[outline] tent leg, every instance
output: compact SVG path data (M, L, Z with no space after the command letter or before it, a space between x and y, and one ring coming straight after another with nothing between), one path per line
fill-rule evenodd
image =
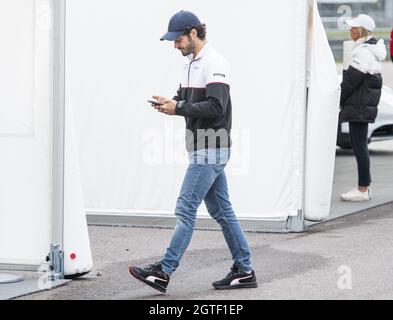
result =
M291 231L291 232L300 233L304 232L306 229L305 223L304 220L304 215L302 210L299 210L297 216L293 216L288 218L287 223L287 229Z
M51 251L48 256L46 261L50 263L50 268L52 281L58 280L60 279L64 279L64 254L62 250L60 245L53 245L52 243L51 247Z
M62 279L64 274L64 256L63 252L64 244L64 172L65 156L64 152L65 144L65 43L66 31L65 26L66 0L57 0L53 2L54 37L53 66L53 187L52 242L49 255L46 262L50 262L53 280Z

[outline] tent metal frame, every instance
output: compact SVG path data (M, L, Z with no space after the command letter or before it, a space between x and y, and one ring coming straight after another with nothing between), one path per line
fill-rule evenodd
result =
M306 17L307 21L305 25L306 29L305 31L306 37L306 68L305 73L306 77L305 82L305 90L304 88L305 102L304 107L302 113L303 133L302 150L302 157L303 157L301 166L302 178L302 184L301 209L299 209L297 215L288 217L287 224L287 228L290 232L299 233L306 231L305 214L304 210L305 206L305 194L306 172L306 167L307 125L308 94L308 81L307 76L310 65L311 59L311 49L313 12L315 1L313 0L307 0Z
M54 35L53 44L53 173L53 186L52 229L52 241L50 255L50 261L54 272L53 276L55 280L64 278L64 191L65 139L65 78L66 20L66 0L55 0L53 3L53 31Z

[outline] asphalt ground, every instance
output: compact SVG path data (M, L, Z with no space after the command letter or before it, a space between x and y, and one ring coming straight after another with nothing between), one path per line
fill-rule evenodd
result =
M258 277L259 287L255 289L248 289L232 291L215 291L210 283L226 275L231 265L231 259L221 232L196 231L191 244L178 270L172 277L167 295L163 295L137 281L130 276L127 269L129 264L144 265L157 261L165 249L171 235L171 230L138 229L103 227L91 227L90 232L95 263L95 268L90 274L63 287L21 298L30 300L111 299L129 300L146 299L152 300L169 299L206 299L210 300L235 299L393 299L393 286L392 271L393 251L392 247L393 237L393 203L381 207L339 220L320 225L303 234L270 235L266 234L246 234L252 250L254 268Z

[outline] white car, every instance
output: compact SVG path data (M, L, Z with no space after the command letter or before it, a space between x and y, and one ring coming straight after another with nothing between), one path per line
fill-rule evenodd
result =
M383 86L380 104L379 103L378 110L378 114L375 123L369 123L368 142L379 141L393 139L393 90L387 86ZM338 128L337 145L338 146L344 149L351 149L351 144L349 134L349 123L341 123Z

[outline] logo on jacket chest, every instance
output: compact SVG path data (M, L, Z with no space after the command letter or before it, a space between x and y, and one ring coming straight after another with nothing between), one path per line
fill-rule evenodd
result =
M189 64L187 64L183 67L185 68L183 69L188 71L189 69L192 70L200 70L200 66L199 65L193 66L191 66L191 69Z
M203 73L203 66L193 63L192 65L188 64L186 68L184 69L182 85L186 87L196 87L200 88L205 86L204 78Z

